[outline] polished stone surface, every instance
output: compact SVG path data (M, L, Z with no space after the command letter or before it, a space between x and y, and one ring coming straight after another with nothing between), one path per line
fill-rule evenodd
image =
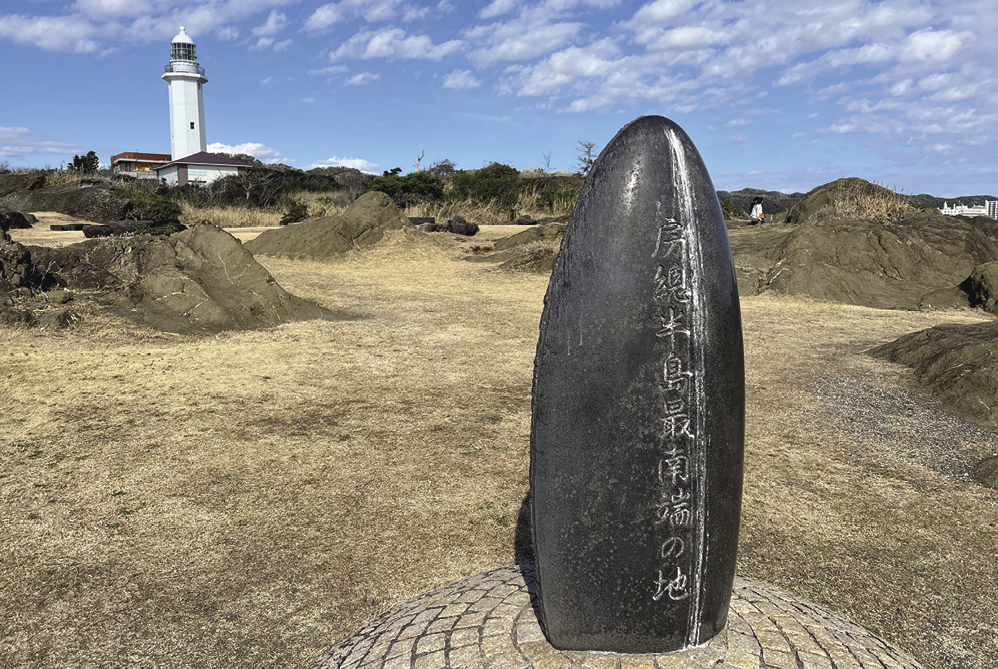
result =
M704 646L666 654L631 655L557 650L546 641L533 605L534 573L529 564L519 568L502 568L465 579L393 608L331 650L308 669L598 669L878 669L920 669L919 663L878 637L820 607L761 582L736 576L726 629Z
M734 575L741 498L744 422L744 375L741 325L735 274L721 208L706 168L688 136L674 123L661 117L643 117L626 126L604 149L589 175L570 222L548 287L535 364L531 456L532 523L542 617L550 640L559 649L639 653L668 651L701 644L723 629Z

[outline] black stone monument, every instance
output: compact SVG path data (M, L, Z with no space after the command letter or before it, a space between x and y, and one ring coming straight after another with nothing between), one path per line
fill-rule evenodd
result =
M534 372L531 445L532 524L541 617L548 639L557 649L661 653L703 644L725 626L734 575L741 499L744 428L744 371L741 324L735 274L723 216L711 179L694 144L679 126L663 117L642 117L625 126L600 154L581 192L553 270L545 300Z

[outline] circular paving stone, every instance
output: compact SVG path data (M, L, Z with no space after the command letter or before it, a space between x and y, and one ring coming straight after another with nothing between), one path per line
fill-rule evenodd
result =
M736 576L726 629L704 646L662 655L629 655L612 653L559 651L546 642L533 605L535 580L532 565L497 569L452 584L395 607L326 653L308 669L554 669L574 667L582 669L893 669L920 669L920 665L901 651L862 628L831 613L759 581Z

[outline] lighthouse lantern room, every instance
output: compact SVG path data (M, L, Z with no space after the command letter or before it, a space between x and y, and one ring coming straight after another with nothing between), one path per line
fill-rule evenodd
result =
M171 135L171 154L174 161L207 150L202 85L208 81L205 75L205 70L197 63L195 42L186 34L185 28L181 25L179 34L173 38L171 46L171 59L162 77L169 85Z

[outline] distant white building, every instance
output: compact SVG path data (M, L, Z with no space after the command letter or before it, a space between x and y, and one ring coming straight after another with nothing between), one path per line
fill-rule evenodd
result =
M955 205L951 207L945 201L943 208L940 210L942 214L949 215L957 215L970 217L981 216L989 216L994 218L998 218L998 200L984 202L986 203L982 205Z
M156 176L170 186L181 186L191 183L204 185L210 183L216 179L245 172L249 166L244 163L219 155L203 152L199 152L181 159L175 160L155 168Z

